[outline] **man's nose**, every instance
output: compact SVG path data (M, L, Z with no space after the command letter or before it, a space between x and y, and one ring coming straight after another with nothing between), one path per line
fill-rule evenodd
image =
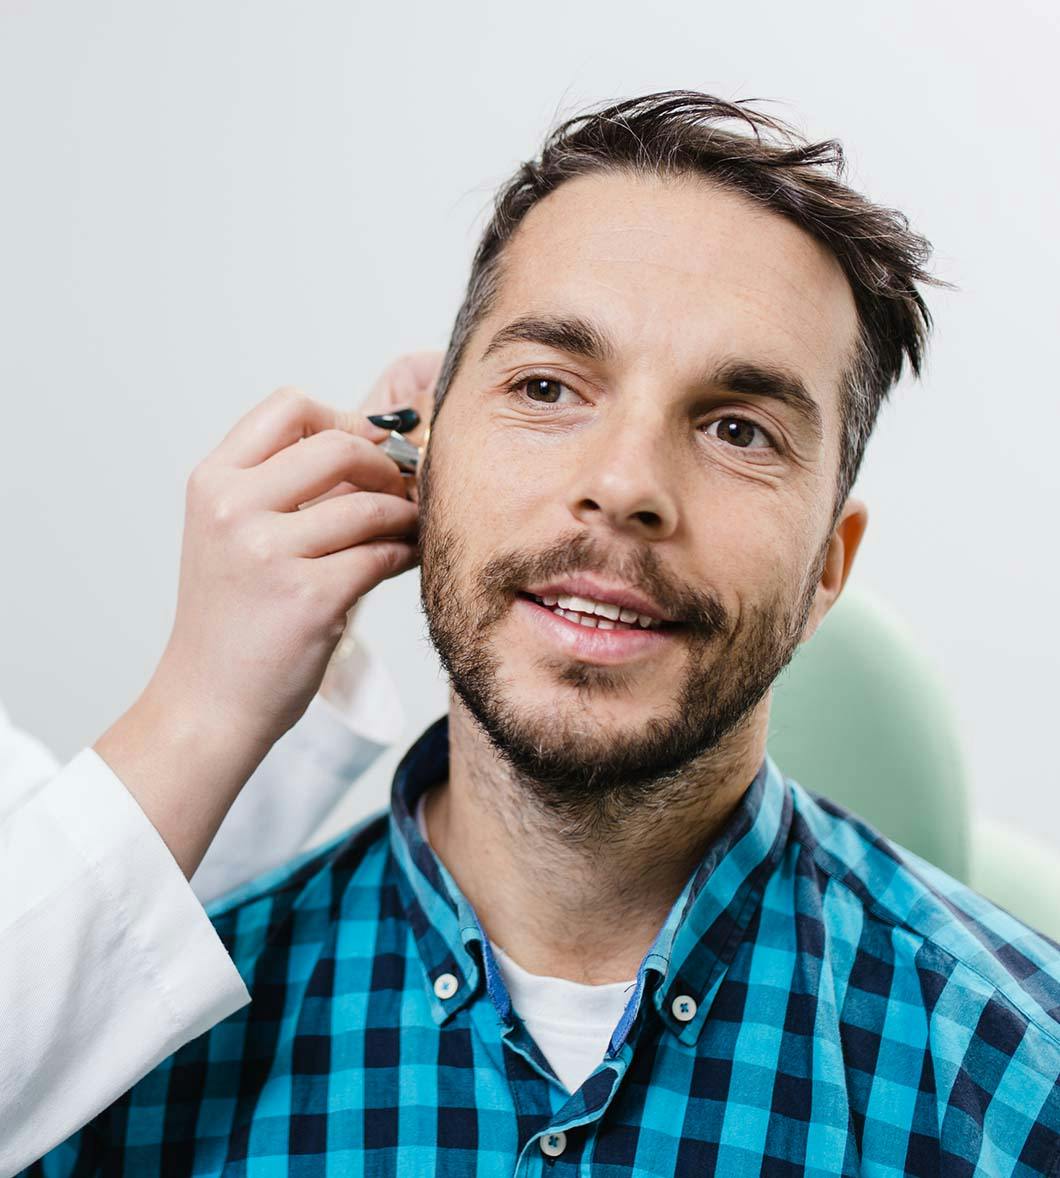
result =
M661 540L671 537L679 523L675 440L662 415L637 413L632 409L610 421L600 421L585 435L585 444L579 454L580 467L570 483L569 508L577 520L591 527L603 524L632 537L644 540Z

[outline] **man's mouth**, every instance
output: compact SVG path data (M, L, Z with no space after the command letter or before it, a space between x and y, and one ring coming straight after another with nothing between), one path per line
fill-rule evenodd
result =
M520 596L546 608L559 616L588 628L607 630L655 630L671 628L676 625L616 604L576 595L558 594L537 595L521 591Z

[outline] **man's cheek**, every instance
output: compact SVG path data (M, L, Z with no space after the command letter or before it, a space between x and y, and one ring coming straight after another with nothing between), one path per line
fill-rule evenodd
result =
M535 478L516 470L509 469L496 471L488 491L480 505L481 519L490 521L491 534L495 543L503 544L510 538L509 533L518 533L524 530L528 522L539 516L542 502L548 500L548 481L543 474Z

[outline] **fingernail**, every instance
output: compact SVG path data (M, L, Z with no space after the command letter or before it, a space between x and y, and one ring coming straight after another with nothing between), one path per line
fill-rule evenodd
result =
M409 408L389 413L367 415L369 421L380 428L400 433L406 433L415 428L420 423L420 417L416 410Z

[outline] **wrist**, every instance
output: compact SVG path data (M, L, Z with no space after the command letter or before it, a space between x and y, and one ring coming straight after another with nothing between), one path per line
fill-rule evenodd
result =
M171 684L164 674L156 674L136 701L92 746L135 799L157 830L186 876L191 877L237 795L270 748L271 740L250 725L242 724L209 699L202 702Z
M268 706L274 694L262 686L241 692L232 690L230 681L246 677L247 668L227 668L203 665L201 660L168 646L137 703L176 742L200 742L215 755L228 755L237 751L244 756L257 755L259 760L294 721L277 716Z

